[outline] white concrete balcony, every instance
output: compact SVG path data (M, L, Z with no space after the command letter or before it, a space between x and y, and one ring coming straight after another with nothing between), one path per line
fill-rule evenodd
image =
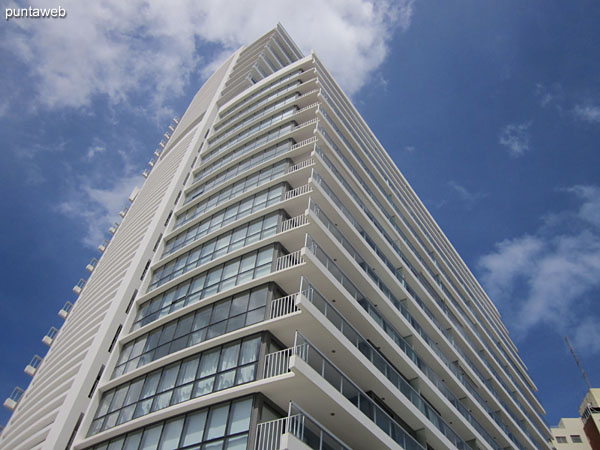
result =
M136 186L130 194L128 198L128 199L131 203L134 201L138 194L140 190L137 186Z
M13 391L9 397L5 400L4 405L8 410L14 411L24 392L24 390L17 386L13 390Z
M58 331L55 327L51 327L47 334L43 337L42 342L48 346L51 346L58 333Z
M107 248L109 242L108 240L104 240L101 244L99 244L97 248L102 254L106 250L106 246Z
M92 259L86 266L86 270L91 273L95 268L98 262L98 259L94 258L92 258Z
M254 450L299 450L312 449L319 450L323 449L340 450L350 450L350 447L333 435L294 403L292 402L289 407L288 415L289 416L258 424L257 427Z
M73 287L72 291L78 295L81 293L86 283L86 280L82 279L80 279L78 283Z
M29 375L33 377L34 376L42 361L42 360L41 356L35 355L32 359L30 363L25 367L24 372Z
M62 319L66 319L68 316L73 306L74 305L70 302L68 300L65 304L58 313L58 314Z

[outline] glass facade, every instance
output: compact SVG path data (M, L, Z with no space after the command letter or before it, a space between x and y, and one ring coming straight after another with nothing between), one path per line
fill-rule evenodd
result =
M244 291L204 307L165 324L129 342L122 347L119 359L113 374L114 378L165 356L208 340L264 320L269 296L281 296L279 289L274 285L263 285L256 288Z
M163 293L141 304L138 310L133 328L134 330L150 323L172 312L194 303L225 290L263 276L271 272L272 264L276 250L275 245L270 245L224 263L183 282Z
M257 211L268 207L280 201L284 192L290 187L287 183L280 183L256 194L246 197L242 200L220 211L213 214L201 222L195 229L196 234L205 231L203 227L207 227L205 233L210 232ZM208 199L190 208L183 214L177 217L176 224L176 228L196 218L204 213L213 212L220 203L217 199ZM233 198L239 194L229 191L230 196L228 200Z
M281 161L273 165L265 168L235 183L224 190L218 193L217 202L225 201L240 193L261 185L274 178L283 174L289 165L289 161ZM195 188L186 195L186 203L224 183L234 177L238 174L239 164L222 173L205 183ZM240 174L245 172L251 167L247 167L239 171Z
M179 276L213 260L228 254L263 239L267 238L276 234L281 213L275 212L246 223L226 233L220 235L192 249L153 271L150 289L153 289ZM211 229L211 223L204 222L198 226L191 228L185 236L191 242L196 240L209 233ZM268 204L268 194L261 199L255 199L257 205ZM223 214L223 220L214 222L222 224L228 220ZM184 245L185 241L180 244Z
M199 354L151 372L108 391L103 394L88 434L92 435L137 418L182 402L231 387L256 380L261 338L260 336L252 336L205 351Z
M252 409L253 398L250 397L215 405L142 428L89 448L88 450L170 450L182 448L190 449L217 450L246 450L250 425L250 417Z

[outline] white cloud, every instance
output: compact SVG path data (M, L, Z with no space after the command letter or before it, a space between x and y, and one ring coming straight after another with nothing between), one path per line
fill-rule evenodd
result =
M180 94L192 75L201 71L200 67L213 67L225 54L251 42L281 22L306 53L313 47L350 95L360 89L387 56L389 40L397 27L404 31L410 24L414 0L391 1L341 0L326 2L307 0L300 5L292 0L266 0L261 3L229 0L128 1L110 0L92 3L66 0L61 3L68 13L66 19L44 20L15 19L5 25L4 47L26 64L35 81L33 85L40 105L47 108L74 107L88 107L96 96L105 96L112 105L124 102L134 94L143 94L151 99L152 107L163 108L166 99ZM204 60L198 53L198 44L216 44L216 55ZM48 6L45 0L32 1L32 6Z
M9 112L10 106L10 104L8 100L4 99L0 101L0 118L7 116Z
M514 157L522 156L524 153L530 150L530 138L529 129L531 125L531 122L525 122L520 124L509 124L502 129L499 140L500 144L508 148L509 154Z
M480 192L474 192L470 191L466 188L455 181L453 179L447 183L458 195L461 200L467 204L467 207L471 207L479 200L486 198L487 194Z
M594 124L600 124L600 106L596 105L578 105L574 107L574 112L577 118L586 122Z
M539 100L540 106L545 107L554 102L555 103L563 96L562 91L562 87L559 83L554 83L551 87L547 87L547 86L541 83L537 83L535 87L535 94Z
M539 324L551 325L559 332L573 336L577 343L590 329L590 323L598 324L600 313L592 297L600 288L600 194L600 186L575 186L566 191L579 198L580 205L577 211L565 211L547 217L544 224L536 233L498 243L494 251L479 260L483 283L492 297L504 306L503 310L518 332L527 333ZM587 351L600 351L600 344L593 349L587 347Z
M97 138L94 138L92 143L93 144L88 147L86 155L87 160L91 160L98 154L100 154L106 152L106 146L102 141Z
M82 243L89 247L94 248L105 239L108 234L108 228L116 222L120 222L119 212L128 206L127 198L135 186L141 186L145 180L140 174L139 167L130 161L130 152L122 150L117 150L115 155L106 164L112 170L99 170L92 175L82 176L75 178L66 200L61 202L58 206L58 211L70 217L75 218L85 226L86 230L82 238ZM130 149L135 147L135 142L128 142L126 147Z

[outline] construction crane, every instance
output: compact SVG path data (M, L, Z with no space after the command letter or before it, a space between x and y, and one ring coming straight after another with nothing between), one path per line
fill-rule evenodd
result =
M587 385L589 390L591 390L592 389L591 384L587 375L575 351L568 338L568 336L565 336L565 341L583 377Z

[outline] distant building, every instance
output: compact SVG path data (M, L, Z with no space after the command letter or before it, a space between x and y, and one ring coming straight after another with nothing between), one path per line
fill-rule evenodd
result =
M600 388L593 388L588 391L579 409L580 414L580 418L562 418L557 427L551 427L553 447L557 450L585 450L589 449L594 450L600 450Z

